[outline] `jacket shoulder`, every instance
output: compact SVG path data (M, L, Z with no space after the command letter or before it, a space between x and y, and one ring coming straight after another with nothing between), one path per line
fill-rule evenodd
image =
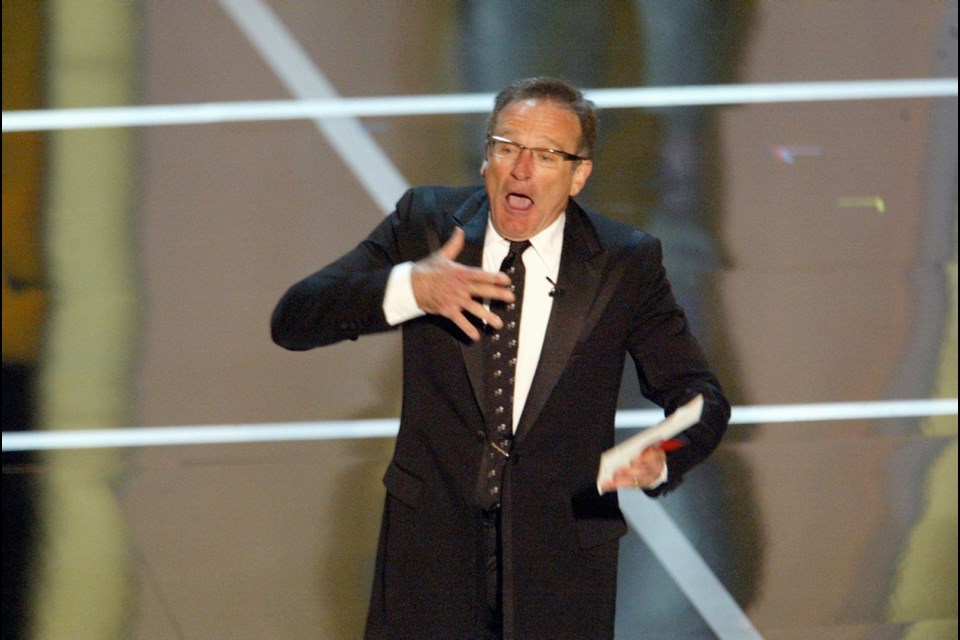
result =
M615 252L627 250L644 251L653 250L659 254L660 241L652 235L642 230L628 224L589 210L581 209L590 229L592 229L598 243L604 250Z
M440 248L458 223L456 217L459 212L478 209L470 203L479 203L486 193L483 187L420 186L408 190L397 203L395 211L385 223L391 230L400 253L410 259L417 259Z
M458 187L433 185L415 187L408 190L398 203L398 210L404 209L418 211L427 211L441 213L450 213L457 210L466 202L484 191L484 187L480 185L475 185Z

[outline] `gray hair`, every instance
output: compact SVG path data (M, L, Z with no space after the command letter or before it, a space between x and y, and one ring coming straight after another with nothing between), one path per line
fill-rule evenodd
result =
M581 128L581 138L576 154L589 159L592 155L597 136L598 122L595 104L586 98L581 91L565 79L553 77L533 77L513 81L496 95L494 108L487 121L487 135L492 135L501 111L514 102L531 99L540 99L550 101L570 110L578 117Z

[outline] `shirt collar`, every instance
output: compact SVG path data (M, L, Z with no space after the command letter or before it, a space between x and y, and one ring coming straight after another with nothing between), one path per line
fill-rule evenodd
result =
M531 247L541 259L549 272L555 275L558 273L563 241L563 236L567 212L563 211L554 222L529 239L531 243ZM509 245L509 241L500 236L495 229L492 222L492 217L488 216L488 221L484 240L486 248L496 246L498 254L506 255Z

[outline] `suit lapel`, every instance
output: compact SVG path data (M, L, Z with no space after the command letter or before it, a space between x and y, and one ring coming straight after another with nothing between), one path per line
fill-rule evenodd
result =
M481 267L484 240L487 226L488 210L484 199L478 200L472 198L453 215L465 233L465 245L457 261L468 266ZM460 348L475 397L482 410L487 409L484 405L485 391L485 381L483 355L483 350L480 342L475 343L464 337L460 342Z
M557 288L564 293L555 296L540 359L515 437L517 443L525 437L537 420L564 369L580 337L596 320L597 309L602 307L606 301L600 292L609 255L602 249L582 210L573 203L568 210Z

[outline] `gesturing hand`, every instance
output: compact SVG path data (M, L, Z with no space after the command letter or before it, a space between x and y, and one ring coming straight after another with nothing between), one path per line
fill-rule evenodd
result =
M510 278L502 272L489 272L459 264L454 261L465 245L465 233L458 227L451 237L440 249L414 264L411 279L414 295L419 308L426 312L443 316L451 320L472 340L479 340L480 333L464 314L468 313L496 328L502 328L502 320L484 306L478 299L499 300L512 303L515 297L509 288Z

